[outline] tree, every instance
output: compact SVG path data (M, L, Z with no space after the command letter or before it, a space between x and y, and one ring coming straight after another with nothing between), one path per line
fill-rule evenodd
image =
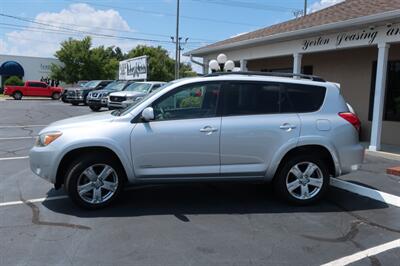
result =
M115 79L117 74L118 66L118 61L124 57L120 48L108 47L106 48L103 46L92 48L91 37L86 37L82 40L75 40L71 38L61 43L61 49L55 53L55 57L60 60L63 64L62 66L52 64L51 69L51 78L64 81L67 83L75 83L80 80L109 79Z
M23 86L24 84L24 82L17 76L12 76L8 78L7 78L5 82L4 81L4 85L19 86Z
M150 58L148 59L149 71L149 80L158 81L170 81L174 79L175 64L175 60L170 57L167 50L159 46L155 47L143 45L140 45L128 52L125 58L132 58L141 56L146 55ZM190 65L181 63L180 66L180 76L183 77L196 75L192 70Z

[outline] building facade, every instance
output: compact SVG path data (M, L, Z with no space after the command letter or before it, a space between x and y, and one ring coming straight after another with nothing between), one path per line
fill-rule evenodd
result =
M52 64L56 64L60 65L62 63L60 61L54 58L31 57L27 56L4 55L0 55L0 87L3 88L4 81L11 76L17 76L24 80L40 80L43 78L50 78L50 69Z
M340 83L342 93L346 99L355 110L362 122L361 140L370 142L369 150L379 150L382 143L400 145L400 97L400 0L347 0L341 3L303 17L245 34L188 52L187 55L202 57L204 64L204 71L208 72L208 63L211 59L215 59L219 53L225 53L229 59L236 61L242 70L257 71L302 73L320 76L327 80Z

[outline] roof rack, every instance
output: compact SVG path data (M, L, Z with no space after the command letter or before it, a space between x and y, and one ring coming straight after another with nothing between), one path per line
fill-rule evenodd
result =
M300 74L289 73L271 72L248 71L239 71L237 72L216 72L205 75L204 76L206 77L210 77L228 75L248 75L267 76L286 77L293 78L297 77L307 79L314 81L322 82L326 82L323 78L316 76L312 75Z

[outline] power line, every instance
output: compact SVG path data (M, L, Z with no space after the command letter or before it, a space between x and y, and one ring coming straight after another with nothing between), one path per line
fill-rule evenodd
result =
M297 10L297 8L287 7L272 5L263 4L255 2L248 2L233 0L228 0L230 1L224 0L192 0L192 1L210 4L220 5L232 7L236 7L253 9L270 11L287 12L292 12L296 10Z
M91 2L81 1L68 0L64 0L64 1L76 3L84 3L95 6L111 8L119 10L125 10L135 12L152 14L166 16L175 17L176 15L172 13L163 13L155 11L144 10L119 6L100 4ZM237 25L256 27L258 27L261 25L257 25L248 23L243 23L235 21L231 21L215 19L211 18L200 17L190 16L181 15L180 18L192 20L197 20L216 23L232 24Z
M54 25L47 23L40 22L22 17L10 15L2 13L0 13L0 16L6 17L26 22L28 22L48 27L50 27L54 28L58 30L60 29L65 31L66 30L72 32L90 35L95 36L113 38L120 39L124 39L137 41L141 41L157 43L165 43L163 44L171 43L167 40L151 39L142 38L138 38L126 36L120 36L108 34L98 33L88 31L84 31L65 27ZM203 42L190 42L193 43L205 43Z

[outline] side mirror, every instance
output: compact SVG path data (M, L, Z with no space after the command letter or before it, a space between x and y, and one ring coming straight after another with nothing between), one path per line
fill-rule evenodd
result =
M142 112L142 117L145 121L149 121L154 119L154 111L152 107L149 107L145 108Z

